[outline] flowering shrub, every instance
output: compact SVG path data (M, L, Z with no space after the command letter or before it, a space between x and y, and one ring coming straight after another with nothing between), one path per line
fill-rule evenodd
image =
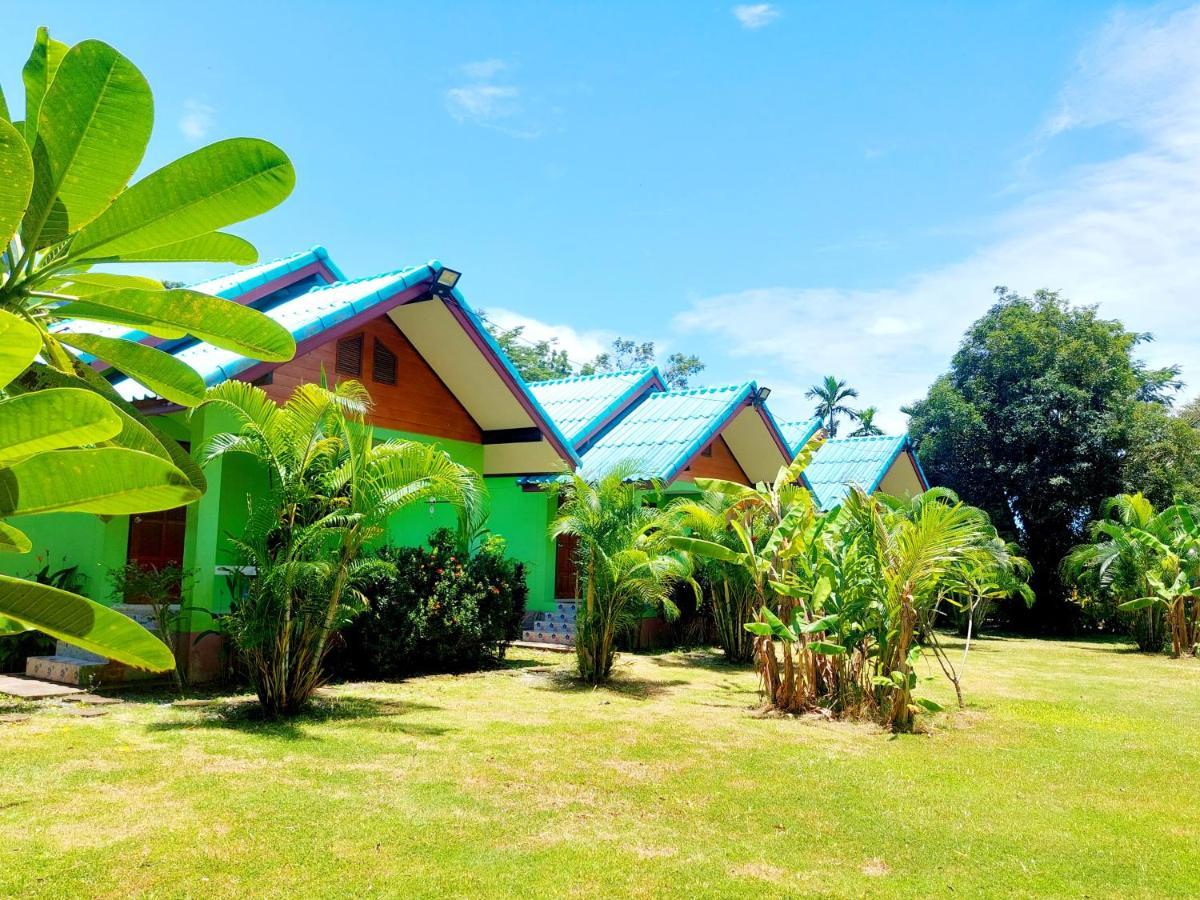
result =
M452 531L441 529L430 535L428 547L383 547L375 555L387 565L372 567L370 578L359 586L369 605L343 634L345 643L335 664L341 675L360 678L392 677L418 672L463 671L478 668L487 661L502 659L508 644L518 636L528 591L523 563L504 557L504 540L493 536L471 555L462 554Z

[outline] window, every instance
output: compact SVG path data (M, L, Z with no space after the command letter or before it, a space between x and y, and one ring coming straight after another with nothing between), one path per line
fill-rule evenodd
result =
M396 385L396 370L397 356L391 351L379 340L375 338L373 348L373 380L379 384Z
M337 343L335 369L337 373L356 376L361 376L362 369L363 333L340 339Z

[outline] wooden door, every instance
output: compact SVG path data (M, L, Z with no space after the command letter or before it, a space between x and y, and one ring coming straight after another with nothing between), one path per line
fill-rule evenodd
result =
M138 514L130 517L129 536L127 559L142 567L156 570L168 565L183 566L186 507L180 507L163 511Z
M578 599L578 583L577 562L578 540L574 535L561 535L556 540L555 585L555 599Z

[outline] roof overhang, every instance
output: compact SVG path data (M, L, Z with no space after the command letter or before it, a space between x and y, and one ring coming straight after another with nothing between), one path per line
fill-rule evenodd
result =
M746 391L708 434L703 441L688 454L687 458L676 465L666 482L671 483L693 463L706 445L719 436L724 439L738 464L752 483L773 481L782 466L788 465L792 458L790 449L775 420L763 402L756 400L758 389L754 383L749 383Z

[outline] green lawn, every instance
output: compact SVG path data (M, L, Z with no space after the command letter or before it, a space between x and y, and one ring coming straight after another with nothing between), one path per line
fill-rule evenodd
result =
M1200 885L1200 663L1139 656L1122 644L993 639L977 643L967 672L968 711L937 716L928 734L894 737L863 725L757 717L755 676L704 653L622 657L613 689L582 689L567 677L568 657L515 652L508 669L476 675L333 687L319 713L288 725L259 724L231 706L183 709L145 700L116 707L105 718L83 719L46 705L25 722L0 725L0 896L520 895L653 896L1019 894L1082 896L1197 894ZM925 690L949 702L949 688L938 682Z

